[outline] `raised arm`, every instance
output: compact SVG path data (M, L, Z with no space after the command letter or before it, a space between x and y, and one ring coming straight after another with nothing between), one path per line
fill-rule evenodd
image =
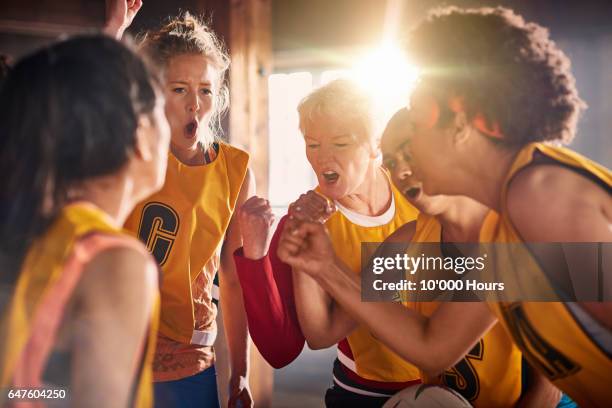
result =
M361 302L361 290L359 277L350 271L347 266L336 258L324 227L318 224L304 222L290 235L304 238L299 251L295 251L294 239L288 240L283 236L279 249L279 256L298 271L307 273L349 313L361 323L367 325L374 336L399 355L431 375L437 374L458 362L495 322L494 317L485 303L446 303L440 306L430 318L424 316L397 303L383 303Z
M280 220L278 227L271 241L269 255L266 247L258 253L261 248L260 242L267 232L256 231L255 227L268 224L259 220L266 217L267 209L251 211L255 208L240 209L239 217L243 232L243 247L234 252L234 260L242 289L242 293L251 337L259 351L269 364L275 368L281 368L292 362L301 352L305 343L305 339L299 326L294 299L291 267L281 261L276 255L276 250L282 229L287 217ZM249 199L254 201L257 197Z
M142 6L142 0L106 0L106 15L105 24L103 31L108 35L117 39L121 39L125 31L131 24L134 18Z
M291 267L280 260L276 254L281 233L288 216L282 218L268 246L272 220L272 211L268 201L259 197L251 197L241 208L238 214L242 231L243 247L234 253L234 260L243 290L243 297L251 336L259 351L269 364L276 368L281 368L292 362L301 352L305 343L305 339L299 324L294 296L293 282ZM334 210L333 205L329 205L326 200L313 191L309 191L301 196L295 203L291 204L289 211L292 217L312 219L324 222Z
M298 270L294 270L293 275L294 291L299 322L308 344L311 349L321 349L330 347L348 335L357 325L355 319L343 310L311 276ZM298 223L294 220L290 220L283 226L286 233L286 239L291 239L291 231ZM284 245L291 245L286 241Z

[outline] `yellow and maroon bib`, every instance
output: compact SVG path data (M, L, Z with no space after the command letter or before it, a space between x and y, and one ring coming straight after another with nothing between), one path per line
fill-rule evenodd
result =
M507 334L501 324L497 322L466 355L463 359L446 371L438 379L428 379L435 383L440 382L462 394L476 408L513 407L519 400L521 393L521 353ZM411 242L441 242L442 233L440 224L435 217L420 213L418 218L414 237ZM431 316L439 306L440 302L409 302L407 306L412 308L427 316Z
M612 357L596 344L566 304L558 302L507 302L494 305L494 311L505 328L532 366L548 377L553 383L581 406L608 406L612 400L612 390L610 378L612 371ZM535 143L526 146L519 152L504 184L501 198L502 207L499 215L493 213L488 216L481 231L481 242L516 243L523 241L509 218L506 203L508 185L515 174L542 156L549 161L567 167L583 174L604 186L612 187L612 172L600 165L591 161L568 149ZM525 276L518 264L514 269L513 281L519 286L528 287L534 279L545 284L549 281L544 272L538 268L528 268L532 276ZM549 290L553 292L554 288L548 283Z
M11 300L3 319L0 335L0 388L12 387L23 388L42 387L44 371L53 349L54 342L67 305L83 271L85 266L95 255L110 247L131 247L146 253L144 246L112 225L106 214L91 204L81 202L66 206L58 218L44 235L33 244L26 256ZM153 406L152 365L159 315L159 300L156 300L151 316L147 337L143 339L143 352L137 368L138 372L132 404L137 407L148 407Z
M342 347L339 347L339 360L348 368L364 379L380 382L391 382L400 383L420 380L420 372L416 367L404 360L376 339L370 332L366 326L359 325L347 338L352 356L342 352ZM350 221L340 210L334 213L326 223L335 252L340 259L355 273L361 273L361 242L382 242L398 228L416 218L417 211L390 182L395 206L395 211L391 220L384 225L374 226L362 226Z

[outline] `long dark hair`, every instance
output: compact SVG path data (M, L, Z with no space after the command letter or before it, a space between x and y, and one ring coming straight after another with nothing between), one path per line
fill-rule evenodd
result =
M33 241L43 233L65 204L69 188L89 179L114 173L124 166L135 146L135 135L140 115L151 113L155 107L157 82L141 58L126 46L108 37L91 35L76 37L44 48L20 60L11 70L0 91L0 261L2 281L5 285L15 282L27 250Z

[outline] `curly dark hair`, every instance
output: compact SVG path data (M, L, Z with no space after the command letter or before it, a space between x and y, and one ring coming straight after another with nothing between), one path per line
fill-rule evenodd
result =
M587 106L579 97L568 58L549 37L548 30L534 23L526 23L523 18L507 8L460 9L455 6L432 10L426 20L414 29L407 41L407 50L412 59L423 68L422 81L439 99L444 114L441 119L451 117L447 101L454 96L462 98L466 115L469 120L482 113L489 124L497 123L504 137L503 142L510 145L521 146L531 142L556 141L569 143L574 135L579 114Z

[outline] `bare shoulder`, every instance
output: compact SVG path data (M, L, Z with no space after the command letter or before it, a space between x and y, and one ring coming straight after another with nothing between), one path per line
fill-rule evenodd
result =
M414 236L416 229L416 220L407 223L403 225L386 238L385 241L387 243L407 243L411 242L411 241Z
M77 289L77 295L87 303L100 304L106 304L111 303L117 307L127 306L141 308L152 303L158 289L158 268L155 262L147 253L128 246L118 246L103 250L94 256L91 261L86 264Z
M517 174L508 187L507 206L510 219L525 241L611 241L609 226L612 221L609 216L611 201L608 193L600 186L588 178L562 166L548 165L538 165L526 169Z

